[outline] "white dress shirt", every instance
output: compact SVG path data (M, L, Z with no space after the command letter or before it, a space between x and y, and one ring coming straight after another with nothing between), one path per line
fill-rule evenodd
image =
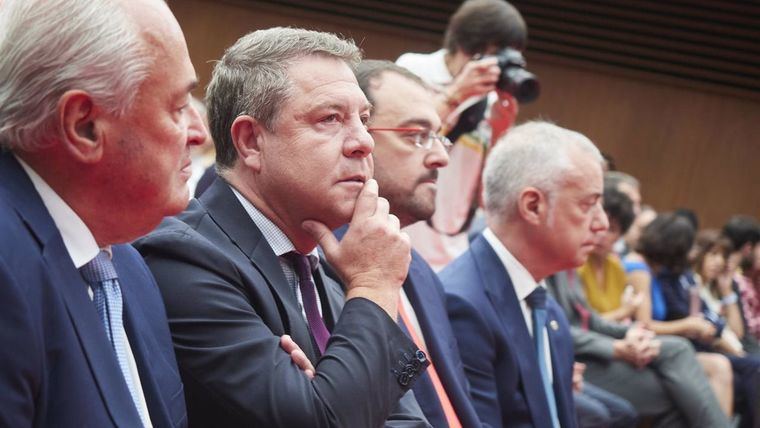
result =
M111 254L111 247L99 248L95 239L88 227L66 202L24 161L17 157L16 158L29 177L48 211L61 235L65 247L74 265L78 269L93 259L103 250ZM137 393L138 403L135 405L141 408L141 415L145 415L148 419L142 421L146 428L152 428L136 362L125 331L123 336L127 338L127 360L132 377L134 389ZM92 288L88 286L87 290L91 301L93 297Z
M270 220L262 213L249 201L232 186L230 186L233 192L240 202L254 223L260 230L264 238L278 257L281 268L296 297L304 319L307 319L303 304L303 300L298 277L290 261L285 257L287 253L296 251L295 247L286 235ZM306 255L311 265L313 272L319 262L319 256L316 246L311 252ZM320 315L322 315L322 308L320 296L318 290L315 290L317 305Z

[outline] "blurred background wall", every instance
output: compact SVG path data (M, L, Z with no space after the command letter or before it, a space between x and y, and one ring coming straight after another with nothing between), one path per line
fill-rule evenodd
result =
M695 209L704 227L719 227L731 214L742 213L760 216L760 4L755 2L705 1L600 1L525 0L512 2L523 14L529 27L528 69L539 76L543 92L536 102L521 106L519 122L539 117L584 133L615 160L618 169L636 176L641 181L644 201L661 211L684 207ZM295 26L338 33L354 39L363 49L366 57L394 60L403 52L430 52L439 48L448 17L459 6L459 1L410 0L406 1L316 1L302 0L254 1L172 0L168 1L183 28L195 67L205 88L214 63L235 40L251 30L276 26ZM203 87L195 95L203 96Z

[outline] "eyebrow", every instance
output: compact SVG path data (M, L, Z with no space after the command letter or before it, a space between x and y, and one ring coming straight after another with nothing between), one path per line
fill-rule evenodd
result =
M327 102L315 104L308 109L311 111L326 109L344 111L350 109L346 104L327 101ZM373 112L374 106L370 102L366 102L359 111L368 111Z
M418 118L410 118L412 119L407 119L399 124L403 127L408 127L416 125L421 128L432 129L432 125L430 121L426 119Z
M199 86L200 82L198 78L197 77L191 81L187 86L186 88L187 92L189 92L195 89Z

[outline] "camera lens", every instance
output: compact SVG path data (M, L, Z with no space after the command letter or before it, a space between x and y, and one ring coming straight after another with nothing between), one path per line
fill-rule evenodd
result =
M509 93L515 97L519 103L527 103L536 100L540 92L540 85L536 76L522 68L512 66L503 69L497 87L501 90Z
M499 66L501 70L501 74L496 86L501 90L510 94L516 98L518 102L525 103L530 102L538 98L540 91L540 87L537 76L532 73L528 72L525 68L526 63L522 55L519 51L512 48L505 48L496 54Z

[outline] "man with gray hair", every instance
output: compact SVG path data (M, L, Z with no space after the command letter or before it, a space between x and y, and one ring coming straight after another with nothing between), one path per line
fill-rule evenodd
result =
M183 393L160 293L141 257L126 243L153 229L164 216L175 214L187 206L191 147L206 139L206 131L197 112L189 106L190 92L197 82L181 29L166 4L157 0L3 0L0 10L0 240L0 426L129 426L185 426L187 421Z
M412 395L406 394L410 407L399 408L399 402L428 363L426 357L396 324L398 295L410 263L410 245L395 216L389 214L388 201L379 197L370 154L375 146L365 126L371 109L351 70L361 58L357 46L328 33L286 28L274 28L248 33L227 50L214 70L207 96L210 124L216 147L218 178L183 214L169 220L137 245L155 275L164 297L181 374L185 384L190 424L196 426L381 427L393 412L388 425L428 426ZM345 292L320 268L317 243L345 285ZM348 222L348 232L339 243L330 231ZM300 346L293 360L281 347L288 351Z
M602 158L597 148L583 135L545 122L531 122L512 129L494 149L488 159L483 175L487 229L472 242L470 249L440 273L447 295L448 313L462 353L462 358L481 420L494 426L571 428L577 425L572 396L573 348L567 320L558 304L547 295L543 279L556 272L581 265L593 247L595 234L607 229L608 223L601 204L602 187Z

